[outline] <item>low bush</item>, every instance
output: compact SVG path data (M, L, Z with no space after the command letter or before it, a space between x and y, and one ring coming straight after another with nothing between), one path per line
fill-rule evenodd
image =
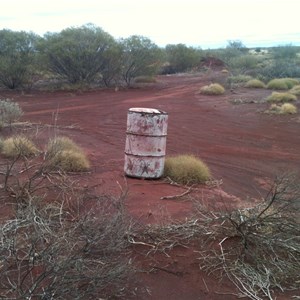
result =
M297 96L300 95L300 85L296 85L291 89L289 90L289 94L290 93Z
M267 87L268 89L281 90L286 90L290 89L294 86L300 83L299 82L299 81L295 79L291 78L279 78L277 79L272 79L272 80L268 82Z
M156 78L152 76L139 76L135 78L134 82L137 83L154 83L156 82Z
M168 177L178 183L184 184L188 184L203 183L211 178L211 174L209 169L206 164L199 159L192 155L180 155L176 156L167 158L165 162L164 175L166 177Z
M0 100L0 126L7 124L11 125L13 122L17 121L21 117L23 113L22 110L18 104L18 103L13 102L9 99L4 99Z
M1 149L2 154L6 156L7 157L14 158L20 156L28 157L31 156L36 155L39 151L32 141L27 138L28 137L20 136L16 136L5 139L4 141L3 141Z
M90 165L88 160L82 149L71 140L67 137L57 137L51 140L50 140L47 146L46 153L46 159L48 160L51 167L61 169L65 171L75 171L73 172L85 171L89 169Z
M267 101L270 102L285 102L296 101L297 99L297 97L296 96L292 94L287 92L283 93L279 92L273 92L268 98L267 96Z
M297 113L297 107L292 104L288 103L284 103L283 105L273 104L271 105L269 110L266 111L266 113L275 114L293 114Z
M297 112L297 107L295 105L288 103L284 103L281 107L280 109L282 114L296 114Z
M245 85L245 87L250 88L265 88L266 86L261 80L257 79L252 79L248 81L247 82Z
M220 95L224 94L225 90L223 86L217 83L213 84L212 84L204 86L200 89L200 93L208 95Z

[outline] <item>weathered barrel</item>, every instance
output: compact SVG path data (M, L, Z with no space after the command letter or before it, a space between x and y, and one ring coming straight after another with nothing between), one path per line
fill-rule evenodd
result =
M132 177L153 179L156 178L160 178L163 174L166 149L166 143L168 119L168 115L166 112L151 108L131 108L128 110L127 121L126 142L125 149L125 161L124 170L126 175Z

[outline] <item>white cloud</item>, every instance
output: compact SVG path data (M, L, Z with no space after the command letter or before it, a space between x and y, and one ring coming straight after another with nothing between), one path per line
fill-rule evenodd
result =
M300 6L300 2L292 0L172 0L89 0L82 1L76 0L45 1L39 0L16 0L12 2L7 1L1 4L0 21L0 28L9 28L15 30L31 30L39 34L43 34L47 31L59 31L66 27L77 26L87 23L94 23L116 37L124 37L133 34L138 34L150 37L158 44L175 43L197 44L219 42L235 39L261 40L274 38L276 43L276 36L282 36L300 33L297 16Z

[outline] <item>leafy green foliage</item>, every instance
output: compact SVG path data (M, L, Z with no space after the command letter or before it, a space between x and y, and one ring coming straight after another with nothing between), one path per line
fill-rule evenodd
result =
M174 73L183 72L191 69L198 66L201 60L202 56L202 50L191 47L187 47L187 46L183 44L178 44L174 45L172 44L168 44L165 49L166 53L166 58L168 62L168 68L169 72L166 72L167 68L166 70L162 70L162 73Z
M58 33L49 33L45 35L45 38L40 45L40 49L43 53L48 64L49 69L54 73L66 79L71 83L84 82L92 82L102 71L107 61L107 52L110 46L114 44L114 39L100 28L90 24L75 28L68 28Z
M151 76L157 73L159 68L161 64L160 58L162 54L158 46L149 39L145 37L135 35L125 39L120 40L120 44L122 47L122 71L121 69L122 78L128 86L131 84L133 78L140 76Z
M0 30L0 84L10 89L15 89L23 86L31 81L33 77L33 69L36 61L35 58L35 53L36 49L35 46L38 39L38 36L32 33L28 33L23 31L17 32L5 29Z

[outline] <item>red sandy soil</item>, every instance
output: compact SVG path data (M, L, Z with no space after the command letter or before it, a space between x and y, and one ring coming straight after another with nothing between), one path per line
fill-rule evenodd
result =
M157 78L157 83L123 90L98 90L80 93L62 92L33 92L29 94L5 94L19 103L25 113L22 120L37 123L55 125L55 129L48 127L38 127L37 135L41 142L55 133L68 136L84 148L91 162L91 173L77 176L83 186L96 188L100 193L116 194L120 192L119 186L128 187L129 194L125 202L128 210L135 220L142 223L155 223L171 219L183 219L191 213L192 204L191 197L198 198L203 203L214 208L229 208L233 206L246 206L265 194L267 184L278 172L299 169L300 157L299 115L291 116L268 115L261 112L270 106L265 103L253 103L261 100L272 92L265 90L248 89L240 88L227 92L221 96L206 96L198 93L201 86L213 82L224 82L227 75L217 72L203 74L162 76ZM167 155L190 153L202 158L209 166L215 179L224 181L219 188L211 188L200 186L186 198L161 200L161 197L182 194L186 189L171 185L161 180L143 180L124 177L123 167L127 110L132 107L145 107L156 108L168 112L169 118L167 145ZM231 283L224 280L220 281L201 272L197 263L197 254L191 249L178 249L172 252L171 258L161 254L146 258L138 252L148 249L137 249L135 259L137 264L146 271L140 275L138 286L132 293L136 293L135 299L170 299L174 300L215 299L238 299L233 293L237 294ZM233 104L231 100L243 100L243 104ZM288 299L284 295L279 295L277 299Z

